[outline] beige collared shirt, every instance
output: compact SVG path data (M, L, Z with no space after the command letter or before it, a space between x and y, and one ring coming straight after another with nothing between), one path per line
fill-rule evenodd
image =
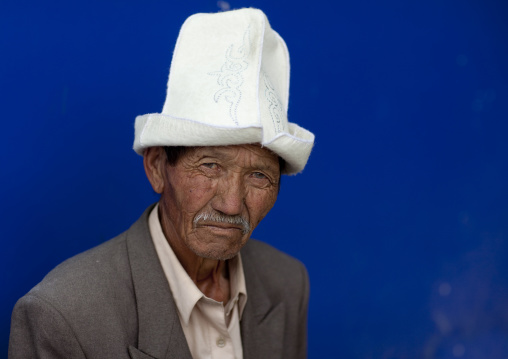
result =
M180 322L193 358L198 359L218 358L223 359L243 359L243 355L240 328L240 321L247 299L247 295L243 268L240 254L228 261L231 298L226 305L205 296L198 288L183 268L164 236L158 216L158 205L156 205L149 216L149 228L156 250L172 292L178 311Z

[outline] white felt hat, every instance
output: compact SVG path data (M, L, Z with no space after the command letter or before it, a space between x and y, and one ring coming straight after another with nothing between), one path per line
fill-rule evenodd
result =
M314 142L314 134L287 120L290 69L288 51L284 41L271 27L264 13L257 9L247 8L239 10L210 14L196 14L188 18L182 26L175 48L170 70L166 99L162 113L141 115L136 118L134 148L138 154L142 154L145 148L156 146L213 146L258 143L276 153L286 161L286 174L293 174L302 171L306 164Z

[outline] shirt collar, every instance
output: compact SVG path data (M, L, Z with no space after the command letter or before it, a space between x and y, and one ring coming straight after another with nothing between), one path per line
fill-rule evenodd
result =
M159 205L157 204L150 213L148 222L150 231L155 248L171 290L180 315L185 324L188 325L191 313L198 301L202 298L206 298L189 276L177 258L163 233L158 214ZM230 312L236 300L238 301L238 308L239 318L241 319L247 300L247 293L242 261L240 253L228 261L228 267L230 279L230 286L231 298L226 306L226 314Z

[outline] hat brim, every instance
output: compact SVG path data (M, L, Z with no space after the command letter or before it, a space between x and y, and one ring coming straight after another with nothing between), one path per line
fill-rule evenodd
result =
M305 166L313 146L314 135L310 132L293 123L288 123L288 132L282 132L268 142L263 143L263 130L261 126L236 127L223 127L210 125L186 119L178 118L163 114L149 114L136 117L135 128L135 139L133 149L142 156L145 148L157 146L220 146L258 143L274 152L286 161L286 166L284 174L295 174L301 172Z

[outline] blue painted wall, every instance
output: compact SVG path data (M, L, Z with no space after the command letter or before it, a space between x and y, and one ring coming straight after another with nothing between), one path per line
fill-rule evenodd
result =
M125 230L155 198L145 177L141 159L131 149L135 115L161 111L172 51L181 24L190 13L219 11L219 7L259 7L265 11L273 27L285 38L291 54L292 74L289 119L316 133L316 146L302 175L284 178L278 203L254 235L303 260L311 276L309 358L508 358L508 5L502 0L352 1L233 0L227 2L205 1L24 1L4 0L0 2L0 94L3 149L0 153L0 284L0 357L6 357L10 316L14 303L59 262Z

